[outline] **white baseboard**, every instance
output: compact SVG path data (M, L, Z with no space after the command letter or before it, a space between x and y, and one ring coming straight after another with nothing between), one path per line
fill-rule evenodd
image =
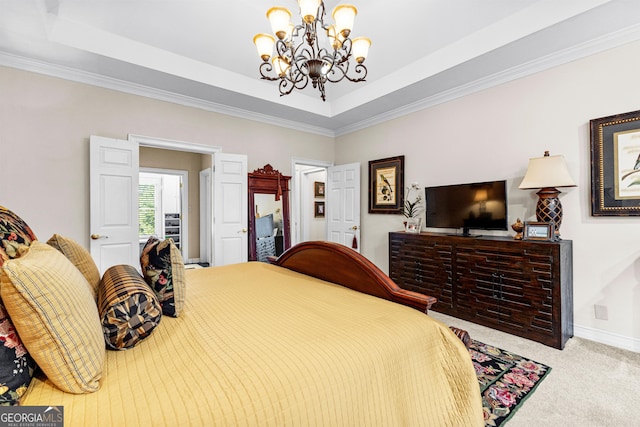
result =
M200 258L191 258L193 259L189 259L184 263L187 264L196 264L201 262Z
M574 325L574 336L627 350L636 352L640 352L640 339L633 338L588 327Z

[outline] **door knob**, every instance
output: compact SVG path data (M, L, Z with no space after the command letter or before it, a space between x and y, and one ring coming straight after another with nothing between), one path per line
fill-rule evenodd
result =
M96 240L103 238L108 239L108 236L104 236L97 234L91 234L91 239Z
M350 228L353 230L358 230L359 228L359 226L355 225Z
M247 233L248 230L245 228L244 228L238 233L242 232L240 233Z

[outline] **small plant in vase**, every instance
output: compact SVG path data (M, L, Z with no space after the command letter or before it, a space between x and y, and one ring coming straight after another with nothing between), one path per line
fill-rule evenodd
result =
M407 189L404 200L403 214L408 219L405 222L405 232L419 233L420 232L422 220L421 215L424 209L423 199L418 183L413 183ZM415 197L411 197L414 192L416 193Z

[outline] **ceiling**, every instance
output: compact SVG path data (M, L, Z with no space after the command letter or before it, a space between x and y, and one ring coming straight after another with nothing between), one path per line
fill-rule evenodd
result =
M280 98L276 82L260 80L258 69L261 61L252 42L253 34L272 31L264 13L272 6L281 4L297 14L297 3L293 0L60 0L0 0L0 64L151 97L330 136L340 135L632 41L640 40L640 1L633 0L348 0L359 9L352 36L367 36L373 41L366 64L368 70L367 81L359 83L343 82L327 85L327 102L322 102L318 91L310 87ZM324 2L329 13L340 2L329 0Z

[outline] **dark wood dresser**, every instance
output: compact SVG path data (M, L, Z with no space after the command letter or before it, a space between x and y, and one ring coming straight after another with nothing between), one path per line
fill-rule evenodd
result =
M519 241L509 237L465 237L434 233L419 233L391 232L389 236L389 274L392 280L402 288L419 292L435 297L439 301L430 309L446 314L562 349L569 338L573 336L572 257L572 240L562 240L557 242Z

